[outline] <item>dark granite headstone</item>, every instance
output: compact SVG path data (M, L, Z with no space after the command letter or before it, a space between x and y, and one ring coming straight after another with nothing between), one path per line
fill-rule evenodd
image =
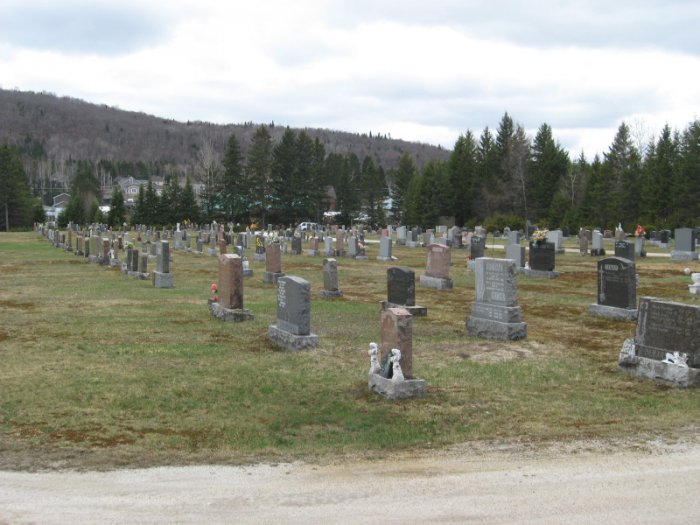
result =
M392 267L387 270L387 299L389 303L398 305L415 306L415 275L414 271L407 267Z
M615 257L619 257L633 261L635 260L635 249L634 244L627 241L615 241Z
M668 244L670 239L670 231L668 230L663 230L659 232L657 232L659 242L662 244Z
M470 255L472 259L481 258L479 257L484 257L484 253L486 240L484 237L472 236L470 244Z
M610 257L598 261L598 296L597 301L599 305L628 309L634 309L637 307L636 302L636 271L634 261L624 258L614 257Z
M291 252L296 255L300 255L302 251L302 241L301 237L293 237L291 243Z
M532 270L543 271L553 271L555 267L555 247L554 243L546 242L530 242L529 247L529 265Z
M698 336L698 327L700 327L700 307L681 303L663 301L649 297L645 297L640 300L638 318L635 337L636 351L639 356L657 360L664 360L666 353L676 352L688 354L688 367L700 368L700 340Z

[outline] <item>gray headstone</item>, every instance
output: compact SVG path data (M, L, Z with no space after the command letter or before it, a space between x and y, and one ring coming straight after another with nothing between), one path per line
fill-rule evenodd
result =
M310 313L311 309L310 294L310 283L300 277L294 276L285 276L278 279L277 300L277 328L291 333L295 335L310 335Z
M636 309L637 305L636 296L636 272L634 262L628 259L616 257L610 257L598 261L598 304L600 305L628 309Z

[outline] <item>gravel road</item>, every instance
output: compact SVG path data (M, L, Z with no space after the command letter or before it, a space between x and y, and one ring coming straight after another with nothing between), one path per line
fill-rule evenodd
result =
M35 473L0 471L0 524L208 523L281 523L289 524L380 523L524 523L541 524L626 523L643 524L700 523L700 445L696 443L628 443L601 446L594 442L579 442L571 445L530 448L518 446L464 447L374 461L347 461L337 464L314 465L301 463L236 467L220 466L170 467L102 472L49 471Z

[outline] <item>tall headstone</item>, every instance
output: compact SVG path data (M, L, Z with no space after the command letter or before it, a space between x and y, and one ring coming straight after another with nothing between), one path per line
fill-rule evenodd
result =
M331 298L342 297L342 293L339 288L338 281L338 272L336 259L328 258L323 261L323 277L324 289L319 292L320 297L326 299Z
M380 238L380 247L379 254L376 260L381 261L388 262L392 261L392 241L391 237L384 236Z
M489 339L514 340L526 338L527 334L527 324L522 321L521 309L517 303L517 284L516 277L517 269L514 262L508 259L478 258L475 264L476 301L472 305L471 315L466 318L466 330L468 334Z
M318 336L310 332L311 307L309 282L297 276L283 276L277 282L277 317L276 324L268 326L268 339L277 346L293 351L318 346Z
M218 301L209 300L209 307L211 314L219 319L226 321L240 322L254 319L254 316L248 310L244 308L243 291L243 271L242 260L240 256L236 254L223 254L218 257L219 265Z
M292 254L296 255L300 255L302 252L302 241L301 237L295 236L293 236L291 242L291 250Z
M589 245L589 239L587 233L586 235L586 230L581 229L579 232L579 246L580 256L584 256L588 255Z
M597 257L605 255L604 242L604 238L602 234L598 231L592 231L592 243L591 256Z
M506 259L513 260L516 264L516 269L520 269L525 266L526 254L526 248L518 244L510 244L506 246Z
M382 309L399 307L408 310L413 316L427 316L427 308L416 304L415 299L415 275L414 271L407 267L392 267L387 269L387 301L382 303Z
M691 228L677 228L675 231L675 248L671 253L670 260L698 260L698 254L695 250L695 230Z
M407 235L407 230L406 226L399 226L396 231L397 235L397 242L396 240L397 245L402 246L406 245Z
M406 309L400 308L388 308L381 311L381 324L380 363L385 364L387 361L392 349L396 348L401 351L401 358L400 362L404 377L409 379L413 378L412 359L413 355L412 332L412 315Z
M345 230L338 230L336 233L336 241L335 256L346 256L345 237Z
M562 230L553 230L547 232L546 237L547 235L547 241L554 244L555 253L562 254L566 252L563 245L563 234Z
M619 257L608 257L597 262L598 276L597 303L591 304L588 311L593 315L614 319L629 320L634 320L637 316L636 291L636 271L634 261Z
M170 248L169 241L165 240L161 240L159 253L156 260L156 269L152 276L154 288L173 288L173 280L172 275L169 271L170 255Z
M661 300L649 297L640 299L635 336L633 340L626 340L620 353L619 366L632 375L652 379L679 387L687 387L700 386L700 346L698 342L698 326L700 326L700 307L692 305Z
M268 246L266 252L266 270L263 274L263 282L270 284L274 284L277 283L278 279L285 275L282 271L281 256L281 247L279 242L275 241Z
M449 275L449 270L451 255L450 248L444 245L438 244L430 244L426 250L426 273L420 277L420 284L425 287L439 289L451 289L453 286L453 282Z

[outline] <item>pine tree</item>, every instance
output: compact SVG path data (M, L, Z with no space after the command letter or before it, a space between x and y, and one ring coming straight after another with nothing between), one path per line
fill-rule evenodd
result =
M113 228L120 227L125 222L126 210L123 192L119 186L115 186L113 189L110 209L107 220L109 225Z
M198 223L200 219L200 209L192 186L189 178L187 176L185 184L179 196L179 205L178 207L179 215L176 222L181 222L187 220L193 223Z
M605 154L604 169L604 176L610 179L612 194L610 200L610 210L614 212L613 223L622 222L624 226L629 228L635 226L638 218L640 194L638 182L640 167L640 157L631 139L628 126L623 122L620 126L609 151Z
M228 221L232 221L248 215L247 199L249 191L248 187L244 178L243 159L240 147L235 134L231 134L227 143L223 160L223 171L221 179L220 194L220 202L222 207L224 218Z
M296 189L294 185L296 165L297 146L296 135L288 126L284 132L280 141L274 146L272 154L272 189L277 198L277 206L279 219L286 223L293 223L296 219L295 205Z
M152 182L149 178L145 192L144 199L144 207L142 215L142 220L145 224L150 225L163 224L160 215L159 199L153 186Z
M468 130L466 134L460 135L455 144L454 149L448 161L448 168L451 191L451 208L450 212L455 218L456 225L463 226L466 220L474 216L473 203L477 186L478 169L477 160L477 146L473 134Z
M266 228L269 210L277 204L277 197L274 193L274 188L272 182L272 140L267 127L263 125L256 130L247 157L246 171L249 185L248 201L252 212L259 215L262 220L262 226Z
M691 221L700 221L700 120L694 120L683 133L681 141L681 152L680 167L677 171L671 185L672 200L675 213L673 218L676 223L672 226L682 227L691 225Z
M17 228L26 227L31 225L34 200L30 192L28 180L22 165L19 153L15 147L7 145L0 145L0 223L7 232L11 228Z
M412 179L416 176L417 171L410 153L404 152L399 159L398 167L390 172L392 206L391 211L394 221L399 223L403 223L406 210L406 201L408 189Z
M540 126L533 143L531 159L528 164L528 188L529 204L531 212L528 218L536 222L548 217L554 196L558 193L567 173L569 162L568 153L554 140L551 127L545 123ZM550 225L558 226L557 218L550 216ZM557 215L563 218L561 211L562 204L559 202Z

